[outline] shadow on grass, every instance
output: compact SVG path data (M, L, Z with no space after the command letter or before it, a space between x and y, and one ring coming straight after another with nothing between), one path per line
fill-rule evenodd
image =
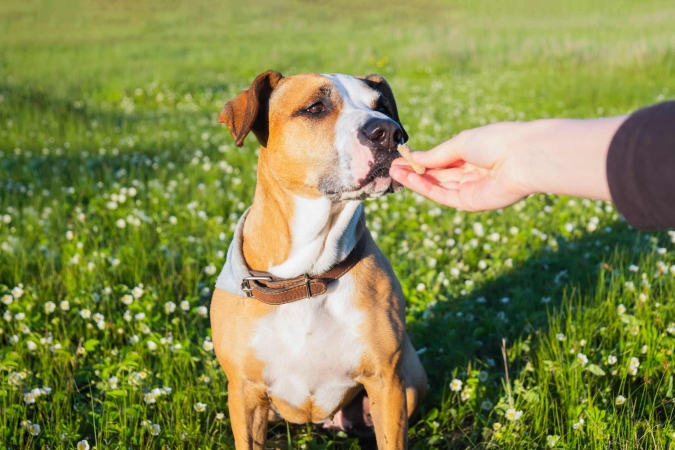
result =
M568 241L559 238L557 250L544 250L536 252L528 259L514 264L513 269L498 277L484 283L465 296L452 298L447 301L437 303L426 318L408 324L408 329L417 348L427 348L421 358L429 374L431 388L429 400L431 404L437 403L446 381L465 368L468 361L474 359L484 363L487 370L491 367L503 372L501 349L502 337L506 340L508 347L513 342L546 333L550 314L560 307L563 297L573 292L592 302L592 294L598 286L601 265L614 252L634 252L636 261L639 257L638 250L647 235L639 233L618 220L611 225L608 230L602 229L576 240ZM513 371L519 371L521 367L509 367Z

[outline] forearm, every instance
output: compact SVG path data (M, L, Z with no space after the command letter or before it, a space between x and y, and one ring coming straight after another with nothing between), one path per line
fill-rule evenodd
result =
M530 130L523 138L526 142L521 144L520 158L524 183L531 192L540 192L583 197L604 200L611 200L607 177L607 154L612 139L620 125L626 120L626 116L612 118L583 120L567 119L545 119L529 123Z

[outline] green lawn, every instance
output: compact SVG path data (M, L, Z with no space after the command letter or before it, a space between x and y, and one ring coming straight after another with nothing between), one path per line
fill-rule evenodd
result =
M58 1L4 0L0 10L0 314L0 448L74 448L82 439L95 448L231 448L225 378L212 353L207 306L237 219L251 201L255 182L256 142L250 137L241 150L215 120L223 105L263 70L276 69L285 74L308 72L381 73L393 87L412 147L425 150L464 129L500 120L529 120L544 117L594 117L626 113L646 104L675 97L675 4L671 1L507 1L329 2L324 0L239 2ZM439 207L407 191L367 203L369 226L398 275L408 300L408 328L430 378L430 394L409 432L413 448L596 448L600 449L675 448L673 375L675 338L675 233L638 233L626 225L610 203L537 195L503 211L471 214ZM372 448L373 441L358 441L314 427L281 424L271 427L268 446L283 448ZM502 338L506 341L507 369L502 356ZM450 389L455 379L463 382L458 391Z

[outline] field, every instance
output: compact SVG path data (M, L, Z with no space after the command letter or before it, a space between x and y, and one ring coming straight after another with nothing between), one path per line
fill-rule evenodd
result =
M240 150L216 119L223 105L262 71L273 68L287 74L307 72L380 73L392 84L413 149L427 149L465 129L500 120L531 120L543 117L597 117L627 113L647 104L675 97L675 3L668 1L422 1L404 3L309 0L245 2L54 1L6 0L0 4L0 312L0 449L232 448L225 378L213 355L207 307L237 219L253 198L257 145L251 136ZM478 449L675 449L675 300L675 232L642 233L630 228L609 203L536 194L508 209L487 213L468 213L440 207L407 191L367 203L369 227L400 278L408 303L408 329L430 378L429 396L409 430L412 448ZM372 448L374 442L323 431L318 427L279 424L269 428L269 448Z

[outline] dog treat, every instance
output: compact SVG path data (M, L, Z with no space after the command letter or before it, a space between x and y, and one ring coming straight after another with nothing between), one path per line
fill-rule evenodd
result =
M398 150L401 155L410 165L414 171L418 174L424 174L426 170L425 167L413 162L412 159L411 151L407 144L403 143L398 145Z

